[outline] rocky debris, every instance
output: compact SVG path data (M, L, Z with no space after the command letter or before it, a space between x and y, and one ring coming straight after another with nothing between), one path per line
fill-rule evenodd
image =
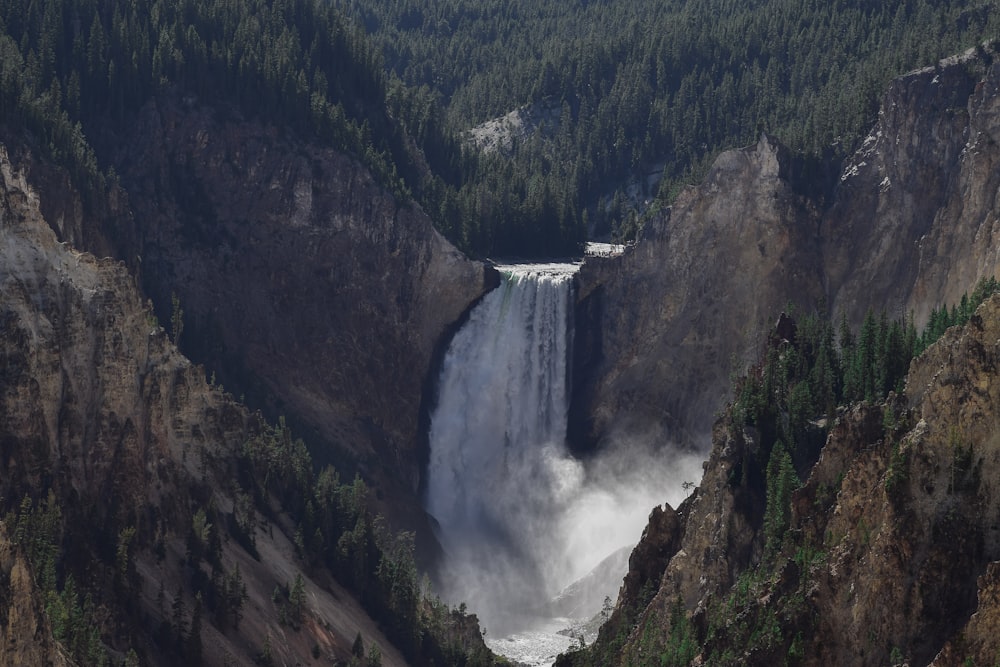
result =
M546 138L554 137L560 128L562 108L557 100L548 99L541 102L523 106L508 113L504 116L487 121L470 129L468 133L468 140L482 151L509 154L517 143L528 139L540 132Z

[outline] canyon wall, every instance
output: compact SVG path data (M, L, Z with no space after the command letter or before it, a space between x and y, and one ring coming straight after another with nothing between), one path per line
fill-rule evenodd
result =
M91 590L102 591L95 601L102 606L100 632L112 637L121 617L113 602L121 584L100 566L107 543L114 545L123 526L136 530L129 556L136 616L157 624L171 612L156 601L158 585L190 610L195 604L185 560L185 544L195 509L203 505L236 512L236 462L247 440L260 431L262 423L217 387L207 385L203 369L192 364L175 349L122 263L80 252L59 241L40 211L40 198L19 168L8 160L6 149L0 149L0 382L0 491L6 497L44 503L43 488L59 504L69 565L87 568ZM352 598L317 569L318 581L306 579L318 623L302 634L279 639L270 597L276 582L286 582L300 569L288 527L259 515L258 551L268 557L255 559L227 535L220 562L225 572L241 567L248 596L239 630L225 633L205 622L202 637L205 664L223 664L228 658L250 663L260 653L263 636L273 634L273 652L283 660L307 660L314 642L327 654L346 656L357 631L380 643L386 664L406 664ZM27 564L19 548L9 542L14 526L0 527L0 572L5 573L6 637L0 664L62 664L66 657L54 650L49 622L36 582L42 563ZM170 658L154 648L152 665ZM152 649L133 638L132 645L142 652Z
M683 191L671 208L648 222L639 241L618 257L587 259L579 274L571 435L573 444L586 450L609 438L705 446L703 432L727 397L730 373L754 356L773 324L772 319L790 302L808 308L823 295L823 284L814 268L820 264L819 211L807 198L797 192L787 177L792 158L773 138L764 135L755 147L721 154L701 185Z
M615 610L592 648L561 657L561 665L632 664L678 660L678 664L772 664L788 660L801 664L980 664L995 661L997 649L997 511L998 452L1000 297L985 302L965 327L952 329L912 363L903 394L891 394L885 402L840 408L832 422L815 422L829 431L816 458L800 463L801 487L791 493L789 529L780 545L767 545L768 457L757 432L724 411L714 427L703 481L680 507L656 507L630 561ZM932 308L956 304L980 279L998 275L997 244L1000 70L989 45L897 79L886 94L878 123L859 151L845 164L830 207L816 216L794 218L818 224L803 286L820 285L820 311L857 326L869 308L912 317L921 327ZM589 262L582 273L581 318L586 327L578 359L599 358L604 373L583 380L583 396L597 402L589 436L598 439L622 419L655 419L650 409L617 395L635 364L643 366L668 421L684 427L706 411L706 397L716 409L726 400L720 375L677 375L657 366L672 335L677 354L697 354L683 333L696 318L669 317L673 284L637 281L633 300L620 298L631 276L622 267L640 264L669 273L683 250L662 244L663 233L683 233L682 214L693 197L708 196L718 169L740 156L762 151L759 147L722 155L704 185L687 194L623 257ZM717 271L750 276L752 287L731 280L719 309L726 313L756 290L770 299L775 287L757 281L761 259L741 265L738 252L757 238L724 247ZM617 329L636 322L645 342L619 354ZM727 341L736 335L737 324L718 316L708 328ZM741 188L760 176L753 170L734 189L715 196L745 205ZM778 218L758 233L760 241L793 223ZM696 228L713 227L712 215L698 218ZM616 295L594 307L594 295ZM665 313L655 327L649 313Z
M491 283L487 268L464 257L434 230L428 218L414 204L395 200L356 162L335 151L300 142L278 130L164 97L143 109L114 158L134 216L142 285L154 300L161 318L169 317L172 294L178 298L185 315L180 347L217 374L218 380L274 416L284 414L314 449L343 448L357 456L368 475L389 474L394 486L416 490L419 481L418 428L423 390L435 352L450 328Z
M981 279L1000 273L1000 230L998 226L1000 65L994 64L994 46L985 46L895 80L885 95L877 124L860 149L845 163L827 206L822 183L811 182L800 161L766 135L754 146L721 154L702 183L681 193L674 204L648 222L638 241L617 258L588 258L580 272L571 437L583 451L615 438L639 437L697 447L706 447L708 426L730 397L730 375L757 358L776 317L788 304L808 312L819 311L858 326L869 308L886 310L891 317L911 314L919 328L934 307L955 303Z
M803 486L792 493L789 530L777 552L768 553L765 543L765 456L752 429L721 418L716 425L712 452L700 487L678 508L655 508L641 542L633 552L616 607L596 644L587 651L565 656L560 664L645 664L681 647L676 638L687 635L691 654L710 664L770 665L788 658L805 665L958 664L991 662L996 655L996 564L1000 557L1000 541L994 519L998 511L1000 385L995 380L1000 357L1000 296L982 305L965 328L953 328L914 362L906 382L906 396L891 396L884 405L861 404L840 412L821 452L805 472Z

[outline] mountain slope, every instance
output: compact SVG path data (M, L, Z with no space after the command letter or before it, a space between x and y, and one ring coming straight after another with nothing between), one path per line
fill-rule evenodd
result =
M470 659L491 662L473 617L421 599L409 538L391 534L370 512L365 484L340 482L333 469L315 470L302 442L293 440L284 425L272 426L205 379L205 372L178 353L121 262L93 257L58 241L25 174L46 170L13 165L4 148L0 155L0 318L3 334L0 344L0 448L2 452L0 487L6 512L3 571L11 574L5 600L11 631L37 634L36 650L43 651L54 639L80 664L100 664L104 657L153 664L247 664L256 660L307 663L322 657L348 660L359 632L368 650L387 665ZM8 635L5 665L35 660L17 646L26 636ZM45 619L29 625L44 603ZM18 164L29 164L31 157L21 151Z
M358 164L335 151L282 137L273 126L222 118L210 108L188 108L167 97L145 107L121 144L115 163L131 205L135 244L125 252L142 257L139 269L145 291L158 303L161 319L167 321L172 297L178 298L185 316L180 346L215 372L219 381L275 416L285 415L323 460L356 460L367 477L382 479L381 488L415 494L419 478L418 430L424 389L437 348L451 327L496 278L482 264L470 262L436 232L419 208L397 202ZM411 497L397 506L416 505Z
M862 148L845 163L825 210L814 164L797 158L768 137L752 147L720 155L702 184L681 193L674 206L652 218L639 241L618 258L589 258L579 274L578 337L573 415L579 445L590 446L612 439L617 427L634 436L659 432L658 438L691 444L704 441L706 425L728 398L729 374L755 359L777 313L790 303L804 312L825 308L836 322L843 316L856 329L869 309L912 315L922 326L932 308L959 301L980 279L1000 272L995 232L998 146L995 110L1000 69L995 63L995 46L988 45L895 80L885 95L880 119ZM717 268L705 267L709 257Z
M405 0L392 3L340 3L367 29L385 55L387 66L412 87L421 86L441 99L453 124L464 132L516 110L538 106L555 110L533 136L518 142L508 161L529 178L558 173L553 190L573 199L599 234L629 234L651 200L670 201L681 184L701 178L718 152L755 141L763 130L779 137L795 150L840 160L855 149L874 119L880 94L893 77L998 35L996 14L990 2L884 2L876 5L850 0L826 5L785 0L766 0L750 4L725 0L692 0L685 2L618 2L606 0L567 4L548 0L521 1ZM629 202L629 184L637 183L642 195Z
M687 664L698 656L699 664L772 664L783 659L791 664L958 664L965 660L988 664L995 656L995 566L1000 550L992 517L996 515L997 416L1000 406L995 379L1000 341L1000 298L994 297L979 308L965 328L954 328L914 362L906 382L906 398L892 396L881 405L861 404L840 412L819 455L805 469L802 486L791 493L787 533L775 547L766 539L772 500L772 469L757 432L729 418L718 420L705 476L695 493L677 509L656 509L632 560L614 612L593 648L563 657L559 664Z
M1000 300L995 296L980 307L965 327L954 328L911 363L903 394L841 408L831 415L809 415L810 427L786 442L791 456L786 465L772 434L731 405L714 424L711 452L701 484L679 508L655 508L642 540L632 555L615 610L593 648L563 657L559 664L887 664L982 664L995 660L996 563L1000 558L995 526L998 396L996 388ZM921 320L941 304L955 306L976 280L998 275L995 244L998 68L991 45L895 80L886 95L880 120L862 150L846 162L831 208L820 217L770 218L755 239L764 244L800 219L816 234L810 277L822 285L819 313L855 326L870 308L888 308L905 320L908 308ZM660 219L660 229L619 258L603 259L582 272L581 310L653 335L628 355L601 346L620 373L603 376L610 386L633 368L656 368L657 342L689 327L692 317L671 319L676 285L643 281L627 304L620 296L593 304L594 295L616 294L630 274L616 271L636 264L671 275L679 252L666 253L664 238L683 238L694 229L712 229L727 217L718 213L677 221L672 211ZM767 177L766 167L739 174L725 188L714 186L726 165L760 155L764 141L755 148L721 156L704 185L678 198L682 213L688 200L732 200L752 225L759 215L741 194ZM752 261L727 260L718 291L695 293L707 303L719 292L723 311L739 313L748 288L726 274L742 276L765 301L777 288L766 279L769 264L757 258ZM652 386L670 414L685 414L684 394L713 381L696 375L691 387L677 387L677 374L653 380L650 374L633 396ZM779 322L761 353L771 362L792 364L799 341L794 326ZM708 329L723 341L737 339L749 320L719 316ZM624 395L603 404L610 414L656 419L652 409L636 410ZM732 258L752 244L731 232L732 248L720 238L721 256ZM585 341L604 343L613 327L590 331ZM789 189L796 182L794 162L781 160ZM790 396L788 412L776 415L785 425L793 419ZM768 371L750 370L765 385ZM587 283L591 276L604 276L608 283Z
M394 89L392 101L374 48L327 3L313 1L212 3L33 3L16 0L0 5L0 101L6 122L0 134L11 147L25 145L63 170L52 174L36 160L30 166L46 216L61 239L82 250L123 260L139 281L161 322L170 323L175 309L183 312L184 336L170 329L177 343L224 385L275 420L282 416L307 439L318 457L379 482L402 525L429 534L414 497L419 483L421 406L434 355L465 310L492 285L496 275L464 257L435 231L429 216L407 195L434 176L392 105L405 103L406 91ZM69 187L82 193L78 201L64 194Z

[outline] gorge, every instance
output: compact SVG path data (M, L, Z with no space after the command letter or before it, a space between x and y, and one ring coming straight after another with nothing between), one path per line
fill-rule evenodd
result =
M650 504L664 496L680 500L680 481L693 479L695 459L686 460L688 469L675 468L676 457L649 455L643 462L641 449L621 446L585 462L571 455L566 442L573 335L573 280L579 264L497 266L503 277L501 284L477 305L451 342L442 367L430 429L430 461L427 474L425 507L434 520L444 553L439 576L446 600L467 603L493 637L494 647L504 647L497 639L550 624L550 618L568 615L567 606L554 603L557 594L615 552L636 542ZM614 569L605 581L589 583L595 589L575 612L585 620L596 614L605 595L614 596L622 571Z
M479 223L502 211L529 210L504 233L528 232L538 216L557 230L573 206L544 180L526 178L524 193L480 186L464 203L419 150L430 134L396 121L420 114L368 56L360 73L327 56L327 73L307 71L311 54L286 72L247 74L217 38L239 23L242 43L293 51L285 11L324 49L309 4L264 3L268 21L211 11L198 2L150 30L159 58L130 41L147 5L139 1L115 16L54 16L42 36L2 37L0 208L0 582L0 664L277 664L490 665L498 660L486 650L523 631L598 611L607 590L607 620L593 648L562 658L570 665L660 664L698 644L707 663L764 665L786 656L817 664L992 660L997 612L997 378L1000 304L991 300L915 362L906 385L889 398L804 416L818 443L799 463L799 485L786 489L787 543L765 539L771 443L728 408L734 379L763 354L793 357L795 335L773 335L778 312L819 313L857 328L869 308L919 320L1000 271L1000 64L990 43L892 81L870 135L842 162L796 154L766 131L748 146L718 154L699 183L654 206L635 242L617 256L589 257L579 266L496 265L464 255L431 222L448 221L455 238L499 232ZM82 101L69 94L82 74L62 64L41 89L18 79L76 52L76 38L43 44L61 20L94 45ZM337 43L370 55L360 34L328 31ZM43 23L7 3L8 28ZM575 584L596 568L607 575L590 594ZM30 3L40 13L78 4ZM429 591L418 583L424 570L437 570Z

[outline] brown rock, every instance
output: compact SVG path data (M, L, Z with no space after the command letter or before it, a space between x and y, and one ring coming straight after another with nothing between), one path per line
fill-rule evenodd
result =
M355 161L331 149L298 141L276 129L165 98L144 108L115 159L134 214L137 264L145 290L154 298L161 321L169 321L171 298L176 293L185 314L181 348L210 369L224 386L264 409L273 420L282 414L319 456L350 470L356 464L387 493L402 493L394 508L414 507L420 472L420 411L436 349L445 343L452 326L495 279L482 263L470 262L436 231L417 205L395 200Z
M571 432L577 446L593 446L614 434L653 441L703 444L706 427L729 395L731 364L755 360L771 329L773 316L789 302L811 309L822 296L822 280L815 270L820 262L818 239L819 212L793 188L787 177L791 162L786 150L770 137L763 136L756 146L720 154L702 185L683 192L669 211L648 223L639 242L617 258L588 258L579 275L576 352Z
M34 582L31 569L21 549L12 544L7 526L0 521L0 665L14 667L29 665L58 667L70 664L53 638L51 627L46 616L44 599Z
M261 428L261 421L220 390L207 384L204 371L179 354L140 297L134 281L122 263L99 259L59 242L41 213L38 195L0 146L0 472L0 493L10 506L27 495L34 498L50 490L61 509L65 569L96 594L100 609L91 620L104 641L119 646L138 637L152 647L151 629L166 617L154 598L161 581L171 597L179 589L189 613L194 604L190 569L185 563L185 540L196 508L216 507L222 517L233 506L237 461L245 442ZM239 563L248 595L240 627L223 633L205 619L201 629L205 665L252 664L264 636L270 634L276 660L291 663L312 661L312 645L321 645L329 656L346 659L357 631L381 646L384 665L406 663L352 596L322 566L308 569L309 621L301 631L281 636L271 595L276 583L286 583L308 568L297 558L292 540L295 528L283 517L256 516L258 561L226 534L220 559L227 574ZM0 664L65 664L53 645L41 601L22 554L12 547L0 523ZM137 530L130 559L135 569L136 595L124 596L107 567L107 545L124 525Z

